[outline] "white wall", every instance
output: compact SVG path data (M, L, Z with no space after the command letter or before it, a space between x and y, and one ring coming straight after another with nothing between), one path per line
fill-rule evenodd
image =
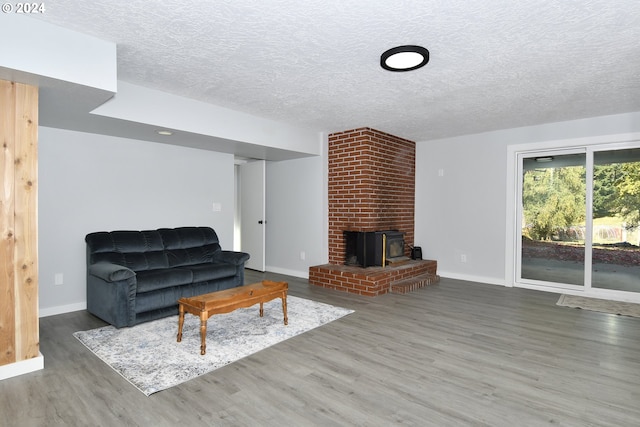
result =
M140 141L41 127L39 131L39 303L41 316L86 308L86 266L84 237L88 232L122 229L135 230L182 226L212 226L216 231L224 249L233 249L234 179L233 155ZM63 273L63 285L54 285L55 273ZM221 204L222 212L212 212L213 201Z
M307 278L309 266L327 263L327 236L324 224L327 217L325 199L323 156L316 156L307 158L277 162L267 162L266 185L266 216L267 220L266 237L266 265L267 271ZM300 259L303 251L305 259Z
M505 190L503 190L506 170L505 159L505 144L498 140L490 138L479 141L480 136L447 140L418 143L416 149L416 178L415 245L422 247L423 258L438 260L438 274L445 276L473 276L475 281L479 278L497 280L504 271L504 256L498 259L497 252L504 253ZM461 255L466 255L467 263L461 262Z
M422 246L424 258L438 260L438 274L448 277L498 284L506 284L505 271L505 247L507 216L506 196L508 184L507 161L507 147L514 144L537 143L543 145L549 141L636 132L640 131L640 112L504 130L417 143L416 162L416 210L415 239L416 245ZM461 255L466 255L466 262L462 262Z

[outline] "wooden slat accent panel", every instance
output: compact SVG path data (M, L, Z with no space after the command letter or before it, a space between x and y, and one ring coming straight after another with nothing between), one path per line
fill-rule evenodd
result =
M39 356L37 242L37 148L38 126L38 91L36 87L4 81L0 81L0 135L2 143L2 167L0 187L2 192L0 196L1 207L0 227L3 236L0 245L0 306L0 365L24 360Z
M15 126L15 85L5 81L0 81L0 135L2 143L2 149L0 161L2 166L0 188L0 226L2 233L2 239L0 243L0 365L16 362L15 349L15 304L14 265L15 243L14 232L15 228L14 221L14 202L15 194L14 190Z
M37 150L38 124L38 88L16 83L16 149L15 174L16 196L15 200L16 270L16 318L17 322L16 335L16 360L23 360L39 356L38 318L37 223Z

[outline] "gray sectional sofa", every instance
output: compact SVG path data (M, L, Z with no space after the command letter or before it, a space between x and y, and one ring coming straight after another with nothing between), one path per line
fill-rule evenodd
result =
M88 234L85 239L87 252L87 311L118 328L177 314L177 299L244 285L244 263L251 257L247 253L222 250L215 232L211 227L182 227L178 228L162 228L157 230L96 232Z

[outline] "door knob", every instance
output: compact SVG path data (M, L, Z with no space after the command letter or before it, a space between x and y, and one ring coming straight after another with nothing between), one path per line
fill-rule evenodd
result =
M258 222L259 224L263 224L263 220L259 220Z

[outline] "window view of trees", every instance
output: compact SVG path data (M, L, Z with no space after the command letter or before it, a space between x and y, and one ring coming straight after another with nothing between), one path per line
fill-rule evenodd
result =
M617 175L613 178L614 195L612 199L610 214L616 214L625 220L628 228L637 228L640 224L640 162L635 162L631 163L625 163L621 165L611 165L612 169L615 166L618 170Z
M583 227L585 220L585 197L586 191L585 168L581 166L537 168L526 171L524 175L522 196L524 220L523 235L534 240L559 240L580 241L584 239ZM626 231L632 231L640 227L640 162L630 162L599 165L594 166L593 197L593 213L594 221L600 218L611 218L623 225Z

